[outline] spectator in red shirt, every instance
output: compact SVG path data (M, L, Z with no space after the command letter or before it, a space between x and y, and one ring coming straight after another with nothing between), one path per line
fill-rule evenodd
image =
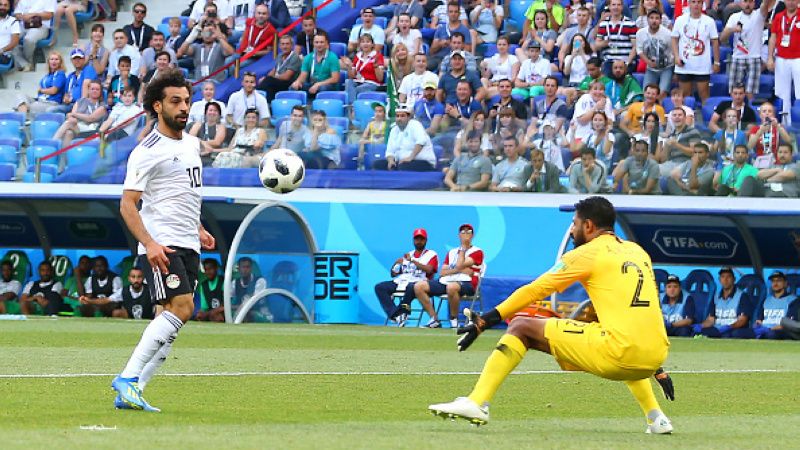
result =
M748 132L748 148L755 151L757 156L771 155L771 160L760 162L758 160L753 164L758 168L764 168L776 160L777 154L777 149L780 143L788 143L792 142L791 137L785 129L776 118L774 105L768 102L764 102L759 109L759 113L761 120L761 125L752 125Z
M246 26L235 54L231 58L237 58L249 53L266 41L272 42L276 37L276 31L269 21L269 10L265 4L258 4L255 9L254 17L246 19ZM272 51L272 45L267 45L251 55L248 59L241 61L240 68L246 67Z
M359 39L359 51L354 57L351 65L348 69L348 78L345 83L345 89L348 93L348 97L350 102L354 101L359 93L363 92L374 91L383 84L385 73L385 62L382 54L376 51L373 37L369 34L362 34Z

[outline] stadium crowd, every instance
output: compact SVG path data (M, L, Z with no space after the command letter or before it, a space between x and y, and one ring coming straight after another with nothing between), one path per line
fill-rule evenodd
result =
M81 44L75 31L69 58L73 69L69 74L63 55L53 51L47 56L47 72L36 91L18 95L16 110L34 123L55 122L58 127L31 126L31 146L43 154L100 131L109 142L150 129L143 121L125 122L142 111L138 103L148 81L174 66L199 83L202 99L194 103L186 131L202 139L204 164L221 168L257 167L260 155L274 148L290 148L302 157L308 168L423 171L443 171L443 187L455 191L501 191L793 197L800 195L796 145L799 105L793 108L792 98L800 89L800 28L793 26L798 0L721 2L649 0L607 0L602 2L537 0L520 12L518 4L400 0L361 9L346 42L333 42L311 15L303 18L300 26L278 37L293 19L285 0L198 0L180 17L165 18L156 28L148 24L145 4L133 4L133 22L113 31L113 48L103 47L106 25L94 23L89 42ZM62 16L72 28L75 12L87 7L87 1L18 0L16 6L0 0L0 44L19 70L32 69L32 49L44 28L28 28L31 16L57 26ZM216 94L216 85L235 73L235 69L217 70L272 39L278 39L278 56L268 73L249 72L245 67L272 52L271 44L242 62L241 89L224 99ZM294 15L302 11L290 2Z

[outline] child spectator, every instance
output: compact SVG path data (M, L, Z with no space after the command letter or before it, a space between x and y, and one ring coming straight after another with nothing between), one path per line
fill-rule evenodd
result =
M113 77L109 85L109 89L107 101L110 106L114 106L121 101L122 94L126 89L131 88L134 93L134 98L138 94L140 83L139 79L131 73L131 59L127 56L124 55L119 57L118 68L119 74Z
M114 105L107 119L100 127L99 132L104 133L110 129L118 127L128 120L138 115L143 110L140 106L134 103L135 96L135 92L133 88L129 86L122 91L121 102ZM106 141L110 142L124 138L134 134L137 124L137 120L131 120L129 124L120 129L116 129L106 136Z

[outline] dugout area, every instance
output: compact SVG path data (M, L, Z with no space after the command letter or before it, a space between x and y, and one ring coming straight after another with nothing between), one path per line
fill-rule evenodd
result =
M216 237L217 249L202 255L218 258L224 268L226 321L240 323L244 321L313 322L313 257L317 247L308 223L294 207L278 200L244 200L227 197L207 197L203 199L202 224ZM15 249L41 249L45 260L68 251L123 251L135 255L137 242L128 231L119 212L119 192L98 192L98 186L74 186L64 193L64 186L46 186L32 192L6 190L0 194L0 248ZM244 256L253 260L253 275L264 279L268 289L238 298L232 295L234 285L239 278L237 263ZM267 313L270 308L280 313Z

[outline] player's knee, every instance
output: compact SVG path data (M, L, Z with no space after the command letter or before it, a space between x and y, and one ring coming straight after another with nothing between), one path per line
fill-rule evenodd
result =
M549 348L544 337L544 328L546 321L540 319L519 317L511 321L508 328L507 333L516 337L521 341L526 348L531 349L543 350L545 347Z
M184 323L185 323L191 319L194 309L194 303L192 295L188 294L184 294L171 298L165 307L165 309L173 314L177 317Z
M416 294L420 294L425 293L429 290L429 286L427 282L425 281L421 281L416 283L415 283L413 288L415 293Z
M446 286L446 291L448 295L458 295L460 291L460 285L457 283L448 283Z

